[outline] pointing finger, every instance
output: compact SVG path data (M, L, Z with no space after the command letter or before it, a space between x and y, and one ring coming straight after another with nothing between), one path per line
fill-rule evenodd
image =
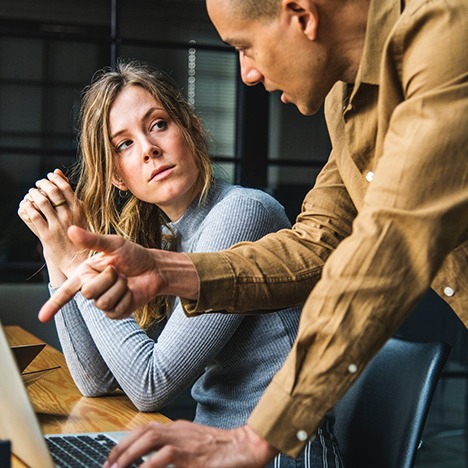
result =
M100 252L111 253L118 249L124 242L124 240L118 236L114 235L103 235L90 232L76 226L70 226L68 230L68 236L76 246Z
M62 284L60 288L56 291L42 307L39 312L38 317L41 322L46 322L52 319L55 314L67 303L68 303L81 288L82 284L81 280L78 275L73 275Z

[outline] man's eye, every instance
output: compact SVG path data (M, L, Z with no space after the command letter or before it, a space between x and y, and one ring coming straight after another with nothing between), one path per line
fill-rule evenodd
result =
M239 56L246 57L244 58L249 58L249 53L247 48L239 48L241 47L237 48L236 49L239 54Z

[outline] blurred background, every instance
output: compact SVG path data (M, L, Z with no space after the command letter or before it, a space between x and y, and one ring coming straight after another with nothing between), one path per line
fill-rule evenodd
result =
M18 203L35 181L57 167L67 170L75 161L76 145L76 121L81 91L99 68L114 64L120 56L145 61L170 73L199 113L211 135L211 152L218 172L231 181L267 190L282 201L292 219L298 214L302 197L313 182L329 151L329 142L322 115L303 118L293 106L282 106L277 95L269 96L261 87L249 88L240 83L236 53L222 43L210 22L203 1L84 0L78 3L70 0L14 1L0 0L0 183L3 203L1 207L3 219L0 248L0 282L25 282L42 264L34 237L15 215ZM36 275L28 281L42 281L41 275Z
M99 68L115 64L119 57L145 61L171 74L201 117L211 136L210 148L217 174L233 182L267 191L281 201L292 223L299 212L303 197L313 184L330 151L330 144L322 111L314 116L301 116L294 106L281 104L278 94L267 94L261 86L250 88L240 83L237 54L220 40L206 13L204 0L39 0L0 0L0 200L0 318L4 324L19 324L59 349L53 324L41 325L36 318L37 309L47 296L47 277L43 267L42 253L34 236L16 215L18 204L34 182L56 168L66 171L74 164L76 156L76 119L82 90ZM427 443L422 445L418 466L457 467L468 466L466 453L468 333L447 305L430 291L398 333L410 339L448 341L454 348L446 373L438 389L427 427ZM192 417L193 406L188 392L164 412L172 417Z

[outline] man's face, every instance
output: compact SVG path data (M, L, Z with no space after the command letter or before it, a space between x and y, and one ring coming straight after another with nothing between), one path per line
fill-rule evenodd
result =
M238 50L241 70L241 77L244 83L251 86L262 83L268 92L281 91L281 102L295 104L301 113L308 116L318 111L332 85L327 68L327 58L323 47L316 41L310 40L303 32L298 24L287 15L281 14L270 20L254 20L239 15L233 8L230 0L207 0L207 11L222 40Z

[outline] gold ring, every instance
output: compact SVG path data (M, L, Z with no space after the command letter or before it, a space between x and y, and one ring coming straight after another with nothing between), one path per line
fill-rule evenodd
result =
M52 206L55 208L63 205L68 202L64 199L60 201L56 203L55 202Z

